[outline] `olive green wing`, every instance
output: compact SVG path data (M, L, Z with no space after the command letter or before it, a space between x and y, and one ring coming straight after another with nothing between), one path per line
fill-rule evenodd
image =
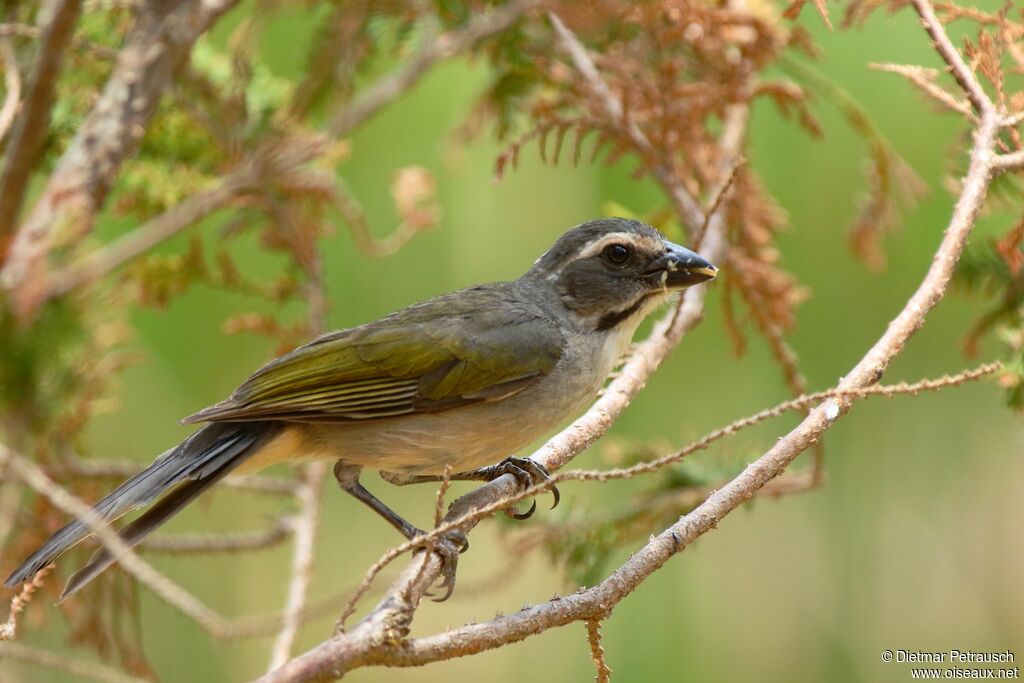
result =
M496 284L465 290L420 304L368 325L326 335L268 364L249 378L229 398L186 418L185 422L216 421L285 420L312 422L337 422L383 418L423 412L437 412L468 403L501 399L525 389L553 370L562 352L563 338L555 325L540 311Z

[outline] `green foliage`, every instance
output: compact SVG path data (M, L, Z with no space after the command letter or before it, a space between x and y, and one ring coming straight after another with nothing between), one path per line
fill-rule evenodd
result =
M0 305L0 383L0 410L13 422L23 422L29 432L45 434L54 429L56 418L62 410L73 403L82 388L82 370L75 364L80 360L79 349L89 340L91 331L83 322L81 313L74 304L68 301L56 301L44 307L30 326L16 317L6 306Z

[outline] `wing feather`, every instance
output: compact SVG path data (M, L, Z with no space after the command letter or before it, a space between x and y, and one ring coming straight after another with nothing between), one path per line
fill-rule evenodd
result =
M552 370L561 356L563 339L556 325L530 298L516 292L514 282L472 288L421 303L368 325L324 335L266 365L251 376L229 398L186 418L184 422L271 420L326 422L378 419L420 412L438 412L471 402L500 400L525 389Z

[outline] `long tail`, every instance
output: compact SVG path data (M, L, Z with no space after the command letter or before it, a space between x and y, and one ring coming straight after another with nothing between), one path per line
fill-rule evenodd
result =
M93 506L93 510L105 520L112 520L132 510L150 503L165 492L174 489L150 509L120 532L120 536L131 546L135 545L205 490L243 462L276 434L281 427L276 423L248 422L244 423L214 423L206 425L180 444L158 457L151 466L125 482ZM4 586L11 587L29 579L68 549L90 535L89 526L77 519L56 532L4 581ZM65 598L76 592L113 562L113 558L101 547L86 566L71 576L60 598Z

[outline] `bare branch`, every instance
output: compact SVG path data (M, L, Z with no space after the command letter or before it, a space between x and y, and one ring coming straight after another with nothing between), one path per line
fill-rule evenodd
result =
M828 399L842 399L846 401L872 396L894 397L900 395L914 395L927 391L935 391L973 381L1001 370L1003 366L997 361L951 375L909 383L903 382L893 385L872 385L854 389L830 389L789 400L735 421L713 431L696 441L677 451L648 462L639 463L631 467L608 470L568 470L554 474L550 480L522 490L514 491L494 501L464 504L465 496L457 502L459 514L450 511L444 522L422 536L393 547L367 572L367 577L357 591L366 589L369 579L397 557L411 550L424 547L448 531L465 527L520 501L544 493L553 485L566 481L606 481L632 478L638 475L655 472L744 429L794 410L802 410ZM467 495L472 496L482 489Z
M194 534L152 535L144 539L139 546L141 551L183 555L222 553L235 553L269 548L288 538L293 533L294 521L290 518L276 520L267 530L222 534Z
M377 238L371 231L361 206L339 181L332 194L333 205L347 225L359 250L363 253L374 258L384 258L396 253L418 234L422 231L421 227L414 223L403 221L387 237Z
M337 677L341 672L370 662L374 656L370 643L395 642L404 636L416 606L440 574L441 565L437 554L415 555L371 613L349 631L322 644L263 677L260 681L325 680ZM671 310L657 325L649 337L634 350L627 362L591 408L571 425L550 440L530 457L552 471L560 468L604 434L686 333L701 320L706 287L686 290L678 313ZM429 544L446 532L458 529L467 532L483 517L539 492L543 487L531 487L531 493L520 492L516 480L510 475L504 475L458 499L452 504L443 523L424 536L396 547L384 555L370 570L357 592L361 592L381 568L409 550ZM740 152L748 118L746 106L734 105L730 109L720 142L725 172L733 166ZM703 252L713 261L725 255L724 221L719 211L710 222ZM681 215L683 223L699 226L703 220L703 211L697 206L698 218L693 222Z
M1005 154L997 155L994 162L994 167L997 172L1016 172L1024 170L1024 150L1019 150L1015 152Z
M935 49L947 64L952 75L968 97L974 109L979 115L987 116L995 112L995 105L989 97L980 82L947 35L929 0L910 0L920 18L922 25L931 38Z
M123 568L162 599L194 620L215 635L230 630L224 619L140 558L117 534L115 530L85 503L54 482L33 463L0 443L0 465L7 465L28 485L46 497L59 509L81 520Z
M970 120L976 120L975 115L968 101L958 98L934 82L939 71L920 66L889 63L871 63L869 67L876 70L901 75L927 95L947 108L963 115Z
M597 587L481 624L474 624L431 637L404 640L411 610L438 573L439 560L433 555L423 560L434 566L423 572L417 561L409 566L378 606L353 631L325 642L261 680L268 681L330 680L355 667L370 664L409 666L469 654L515 642L546 629L579 620L598 618L691 542L717 525L727 514L753 496L850 409L853 399L842 395L817 406L800 425L778 441L776 445L681 520L657 536ZM1000 123L994 113L983 117L975 135L968 174L945 235L932 264L919 287L882 336L837 387L840 394L871 387L941 299L985 197L992 175L996 134ZM456 501L449 513L451 527L469 528L460 518L467 509L470 517L505 506L517 499L513 482L503 482L504 476ZM559 464L572 456L556 452L532 457L545 464ZM596 436L584 432L573 435L572 447L588 445ZM444 524L417 541L428 542L431 534L444 532ZM616 399L615 392L608 391L599 402ZM503 495L496 501L487 489L497 489ZM528 496L545 487L537 486L521 493ZM625 370L615 383L631 376ZM635 353L631 363L643 356Z
M692 247L695 251L699 250L711 221L717 214L734 183L740 170L746 164L746 159L741 156L735 159L733 165L716 190L709 206L704 213L704 218L699 230L694 236Z
M268 670L273 670L284 664L289 658L299 627L308 589L312 576L315 553L315 536L320 516L322 487L327 471L327 464L324 460L306 464L302 472L302 481L297 495L301 510L294 524L295 538L288 594L284 611L282 627L275 640Z
M607 470L577 470L562 472L554 477L555 481L572 480L594 480L603 481L632 478L637 475L653 472L678 461L695 452L708 448L712 443L752 426L794 410L803 410L829 399L842 399L846 401L873 396L893 397L899 395L916 395L923 392L935 391L973 381L997 372L1004 367L1000 362L993 362L952 375L910 383L903 382L893 385L874 385L851 389L836 388L797 397L733 422L711 432L700 439L675 452L649 462L643 462L627 468Z

